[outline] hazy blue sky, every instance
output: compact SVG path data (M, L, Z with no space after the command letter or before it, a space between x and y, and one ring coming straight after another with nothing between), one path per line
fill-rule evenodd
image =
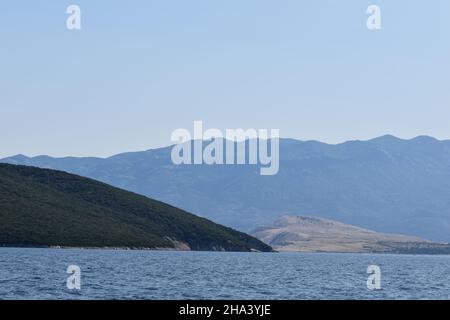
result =
M389 133L405 138L425 134L444 139L450 138L450 0L415 1L397 0L308 1L240 0L79 1L28 1L16 0L0 2L0 157L16 154L85 155L105 156L124 151L141 150L169 144L171 131L181 127L192 128L194 120L203 120L206 127L227 128L279 128L282 137L319 140L333 143L351 139L366 139ZM82 11L82 31L66 30L66 6L78 4ZM372 3L382 8L382 30L373 32L366 28L366 9Z

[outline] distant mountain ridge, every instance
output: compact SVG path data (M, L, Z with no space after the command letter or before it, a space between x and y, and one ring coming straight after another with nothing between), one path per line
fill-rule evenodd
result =
M250 236L188 213L172 206L126 191L115 188L100 182L59 171L23 166L0 164L0 246L52 246L75 247L115 247L161 249L227 251L271 251L270 247Z
M383 253L446 254L450 254L450 245L435 243L416 237L409 236L378 233L365 229L331 220L314 217L300 216L282 216L270 226L261 228L254 230L251 234L261 240L270 245L277 251L292 252L312 252L367 253Z
M440 242L450 242L450 140L440 141L424 135L407 141L387 135L367 141L351 141L334 145L313 141L301 141L290 139L280 139L280 172L273 176L260 176L258 166L240 165L185 165L177 166L171 163L170 147L138 152L125 153L106 158L55 158L44 156L29 158L22 155L1 160L3 162L57 169L93 178L121 188L148 196L201 215L219 223L245 231L269 224L282 214L306 214L339 221L384 233L409 234Z

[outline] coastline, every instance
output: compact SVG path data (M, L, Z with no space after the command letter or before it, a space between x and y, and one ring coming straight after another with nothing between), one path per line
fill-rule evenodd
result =
M113 251L143 251L166 252L208 252L215 253L213 252L228 253L265 253L256 250L250 251L234 251L212 250L189 250L178 248L159 248L137 247L95 247L97 246L87 247L61 246L32 246L10 245L0 245L0 249L4 248L7 249L42 249L65 250L90 250ZM342 255L367 255L410 256L450 256L450 253L441 253L425 252L421 253L405 252L350 252L328 251L279 251L275 250L267 253L284 254L293 254L310 255L321 254L328 255L326 254L335 255L337 254Z
M144 247L109 247L91 246L87 247L85 246L81 247L73 246L46 246L12 245L0 245L0 249L4 248L19 249L43 249L66 250L88 250L121 251L160 251L183 252L218 252L251 253L261 253L263 252L254 249L250 251L236 251L214 250L191 250L190 248L180 247L165 247L167 248L161 247L156 248ZM267 253L278 253L277 251Z

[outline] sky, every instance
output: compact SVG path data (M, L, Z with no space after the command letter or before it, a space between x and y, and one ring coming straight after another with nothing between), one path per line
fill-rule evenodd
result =
M206 128L231 129L236 128L279 129L282 137L335 143L358 139L364 140L387 134L405 138L427 135L450 140L450 0L413 1L409 0L334 0L231 0L223 1L201 0L135 0L131 1L81 0L64 1L44 0L30 1L16 0L0 2L0 158L16 154L64 156L107 156L126 151L145 150L170 144L171 133L178 128L193 130L193 121L202 120ZM366 27L367 7L373 4L381 8L381 30L371 31ZM66 8L73 3L81 8L81 30L68 30Z

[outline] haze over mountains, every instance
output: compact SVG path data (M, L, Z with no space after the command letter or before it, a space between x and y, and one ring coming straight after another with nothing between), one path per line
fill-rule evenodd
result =
M4 162L57 169L93 178L115 186L148 196L209 218L216 222L245 231L268 225L281 215L288 214L322 217L380 232L413 235L440 242L450 241L450 141L439 141L433 138L424 136L405 141L392 136L384 136L368 141L352 141L335 145L331 145L315 141L302 141L287 139L280 139L280 168L278 174L273 176L260 176L258 166L246 165L173 165L170 157L171 147L139 152L125 153L107 158L55 158L44 156L30 158L20 155L1 160Z

